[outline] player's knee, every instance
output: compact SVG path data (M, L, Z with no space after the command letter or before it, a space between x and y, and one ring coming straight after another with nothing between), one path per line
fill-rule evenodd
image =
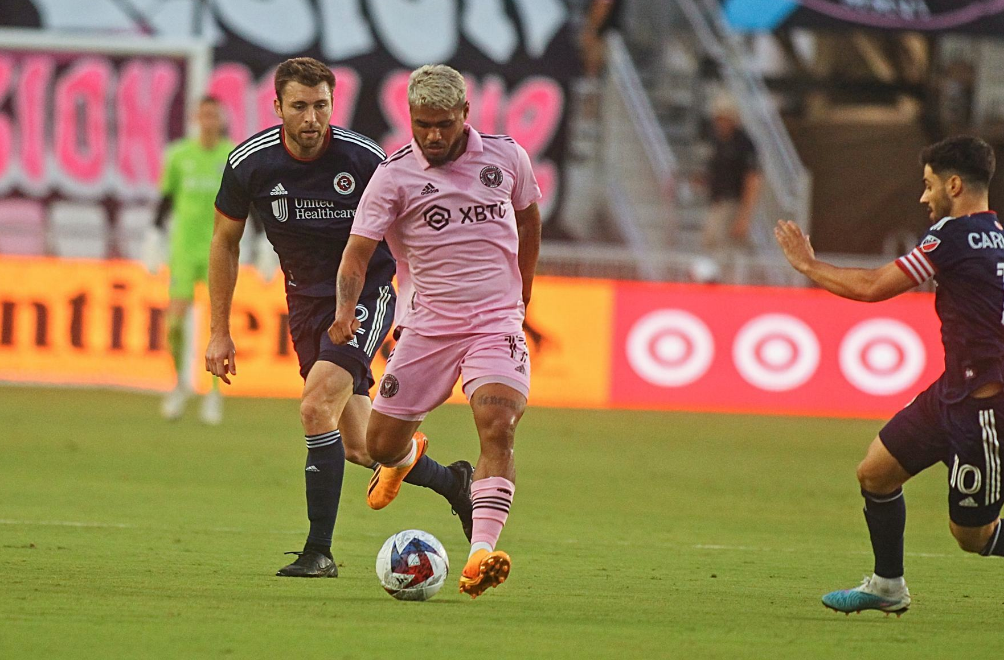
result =
M329 405L319 397L312 397L308 396L301 401L300 408L301 423L308 431L331 425L332 421L332 414Z
M494 417L479 421L478 428L483 451L511 452L514 444L515 430L515 424L513 420L502 417Z
M515 435L516 424L514 419L508 416L503 415L499 416L493 416L479 421L478 427L482 436L503 443L511 443Z
M889 475L887 474L877 466L865 460L858 465L856 473L857 479L862 489L871 493L882 494L891 493L901 485L891 480Z
M392 464L402 459L402 453L406 453L408 450L407 442L403 448L398 446L394 443L387 442L385 438L378 438L368 438L366 447L369 455L374 461L384 464Z
M971 553L980 553L986 547L993 532L995 525L993 524L981 527L963 527L950 521L950 529L953 536L962 550Z

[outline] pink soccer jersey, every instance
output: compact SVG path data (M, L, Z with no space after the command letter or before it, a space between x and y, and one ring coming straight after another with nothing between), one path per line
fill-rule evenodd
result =
M518 238L514 210L524 210L542 197L526 151L508 136L481 135L468 125L467 149L457 160L431 167L415 141L394 153L376 169L359 203L351 233L377 240L386 239L398 262L401 291L397 324L423 335L520 332L524 316L521 276L518 267Z

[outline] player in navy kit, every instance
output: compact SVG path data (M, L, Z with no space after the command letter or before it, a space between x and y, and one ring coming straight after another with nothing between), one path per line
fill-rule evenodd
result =
M376 464L366 453L365 432L370 409L371 361L391 326L396 296L391 283L396 265L385 242L380 244L369 266L356 313L360 326L354 339L344 346L332 345L326 331L335 318L335 279L361 193L385 154L376 143L360 134L329 125L335 77L323 63L309 58L294 58L276 68L274 108L283 124L258 133L235 148L229 156L218 195L210 259L211 335L206 355L206 369L226 382L236 373L235 348L229 329L230 308L237 277L239 243L249 213L262 220L266 235L279 257L285 283L290 329L304 382L300 411L308 452L305 472L307 507L310 529L304 549L293 563L279 570L276 575L294 577L336 577L338 572L331 553L331 542L339 503L345 459L370 468ZM406 481L433 489L445 497L459 516L469 539L471 523L470 484L473 468L464 460L445 467L424 455Z
M935 305L942 327L946 371L885 425L857 469L875 561L874 573L858 587L823 595L823 605L844 613L872 609L901 614L910 606L910 595L903 577L903 535L906 513L902 485L913 476L940 461L949 466L949 510L951 531L963 551L1004 557L1004 539L1000 538L1001 464L996 418L1004 413L1004 227L988 206L988 187L996 166L992 147L978 138L959 136L935 144L922 151L924 190L920 202L928 206L933 224L917 247L904 257L875 270L838 268L816 260L808 239L793 222L779 222L775 234L790 264L822 287L842 297L869 302L891 298L933 278L937 286Z

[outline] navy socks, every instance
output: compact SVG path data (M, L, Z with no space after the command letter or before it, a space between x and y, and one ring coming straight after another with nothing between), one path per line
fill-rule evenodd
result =
M428 488L448 499L455 495L459 487L453 472L424 454L403 480L407 483Z
M338 511L345 464L345 453L339 430L334 430L328 433L305 436L308 449L305 472L307 510L310 527L304 551L315 551L330 557L333 532Z
M902 487L892 493L884 495L875 494L862 489L861 493L865 499L864 513L870 534L875 560L874 574L884 578L898 578L904 575L903 557L904 553L904 534L906 518L906 509Z

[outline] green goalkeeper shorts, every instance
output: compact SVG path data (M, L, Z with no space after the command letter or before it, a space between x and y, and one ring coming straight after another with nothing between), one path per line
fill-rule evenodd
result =
M208 258L204 257L200 259L184 258L172 258L169 264L170 279L169 290L169 298L173 300L192 300L194 296L194 290L197 282L206 282L208 273Z

